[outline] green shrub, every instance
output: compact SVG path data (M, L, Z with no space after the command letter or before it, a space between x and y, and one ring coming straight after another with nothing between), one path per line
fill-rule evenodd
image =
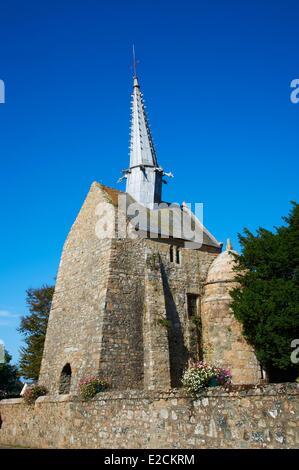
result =
M105 391L108 387L108 383L105 381L93 376L87 378L80 381L79 386L79 393L81 397L85 400L87 400L91 399L98 393Z
M28 387L25 392L23 397L26 404L31 404L35 403L35 402L38 397L47 395L48 391L46 387L39 385L34 385L29 387Z

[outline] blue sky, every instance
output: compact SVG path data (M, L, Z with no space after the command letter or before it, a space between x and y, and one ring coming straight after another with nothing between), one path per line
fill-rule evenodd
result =
M0 77L6 84L6 104L0 104L0 147L1 169L0 199L2 227L0 233L0 336L16 362L21 339L16 330L20 315L26 313L25 289L52 282L56 274L63 242L91 184L95 180L116 188L120 170L128 166L129 112L132 79L131 50L134 42L139 60L138 74L146 102L160 165L176 175L163 190L166 201L204 202L204 223L220 242L230 237L237 248L237 234L246 226L253 230L260 226L270 228L281 223L281 216L289 212L290 200L298 200L298 146L299 106L290 102L290 82L299 76L298 46L299 40L299 6L297 1L249 0L224 2L220 0L150 1L53 0L33 1L2 0L0 22Z

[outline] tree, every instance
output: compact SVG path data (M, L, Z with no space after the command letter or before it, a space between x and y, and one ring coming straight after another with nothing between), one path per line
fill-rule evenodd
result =
M243 325L244 335L254 347L258 359L263 367L268 373L270 380L275 382L293 380L298 376L298 364L291 363L291 344L292 340L299 338L299 205L293 201L293 206L288 217L282 217L286 224L275 229L273 233L263 228L258 228L256 236L247 229L244 230L244 235L239 235L239 240L242 247L242 254L237 256L238 263L237 276L240 286L232 290L232 308L236 317Z
M20 361L19 365L20 371L23 377L30 380L38 380L42 357L47 326L54 290L54 286L45 285L40 288L35 289L33 288L26 290L27 298L26 299L29 310L29 315L22 317L19 329L18 329L25 337L25 346L21 348Z
M19 379L19 373L17 367L11 364L10 363L12 358L5 349L5 359L4 363L0 363L0 398L6 398L18 396L21 390L23 385Z

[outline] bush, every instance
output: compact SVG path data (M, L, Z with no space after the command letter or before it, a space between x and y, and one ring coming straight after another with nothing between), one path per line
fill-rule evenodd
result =
M4 350L4 362L0 362L0 399L18 397L20 392L22 389L22 383L20 380L20 375L17 367L11 364L11 360L12 358L6 350Z
M195 398L199 396L205 388L210 386L231 385L231 372L227 370L202 362L197 362L191 366L184 372L183 379L183 384L187 391Z
M97 393L102 392L108 388L108 383L105 381L93 376L87 378L80 381L79 386L79 393L81 397L85 400L92 399Z
M35 385L28 387L25 392L23 397L26 404L33 404L36 400L38 397L47 395L48 391L46 387L38 385Z

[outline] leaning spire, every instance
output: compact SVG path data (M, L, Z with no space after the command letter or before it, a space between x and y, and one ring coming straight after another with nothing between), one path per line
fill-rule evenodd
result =
M134 71L132 100L131 105L130 153L130 165L129 169L123 171L123 178L127 178L126 192L132 196L136 201L152 209L155 203L160 203L162 196L162 178L164 175L172 177L172 173L166 174L158 164L156 153L144 103L143 96L141 92L136 70L136 65L135 50L133 45L133 67Z

